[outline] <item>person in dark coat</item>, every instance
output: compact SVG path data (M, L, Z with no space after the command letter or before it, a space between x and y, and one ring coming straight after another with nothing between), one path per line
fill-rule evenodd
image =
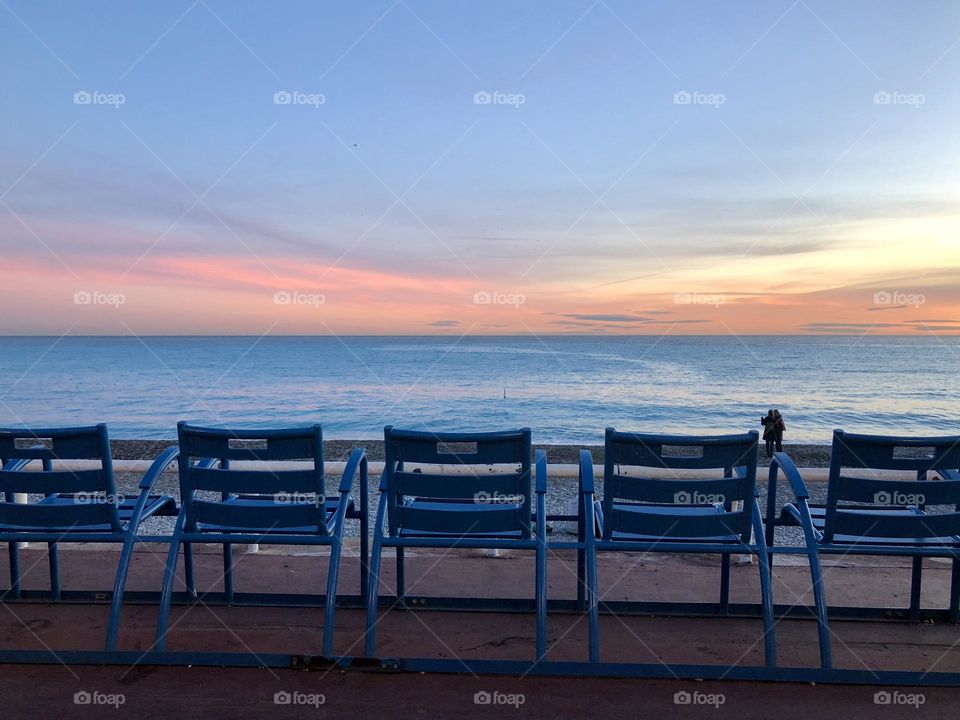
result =
M785 429L785 424L779 410L775 409L773 412L775 421L774 426L774 438L777 452L783 452L783 447L782 442Z
M762 435L765 443L766 456L772 457L776 435L776 418L773 409L769 409L766 416L761 417L761 423L763 427L763 431Z

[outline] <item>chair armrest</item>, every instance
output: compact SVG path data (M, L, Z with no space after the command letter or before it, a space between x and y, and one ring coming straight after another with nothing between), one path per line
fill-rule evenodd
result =
M535 473L536 477L535 492L539 494L545 494L547 491L547 456L545 450L537 450L535 456Z
M774 454L770 467L770 483L774 488L774 494L776 487L777 471L782 469L790 485L796 499L809 499L809 494L799 470L791 458L785 452L778 452Z
M145 474L139 485L140 490L151 490L160 476L173 462L178 460L180 451L178 446L174 446L169 448L159 455L153 462Z
M388 487L388 471L389 469L388 464L385 463L383 471L381 477L380 483L378 488L381 493L386 492Z
M361 474L365 480L366 473L367 459L364 448L355 448L352 453L346 465L340 482L339 491L341 495L348 495L351 491L354 478L359 467L361 470Z
M580 449L579 476L579 492L593 494L595 490L594 476L592 454L586 449Z

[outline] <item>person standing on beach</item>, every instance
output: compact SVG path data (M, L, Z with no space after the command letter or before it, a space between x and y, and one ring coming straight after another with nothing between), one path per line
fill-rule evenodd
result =
M776 435L776 417L773 409L769 409L766 416L761 417L761 423L763 427L763 439L765 444L766 456L772 457Z
M782 442L785 429L785 424L779 410L775 409L773 412L775 421L774 426L774 436L777 452L783 452L783 447Z

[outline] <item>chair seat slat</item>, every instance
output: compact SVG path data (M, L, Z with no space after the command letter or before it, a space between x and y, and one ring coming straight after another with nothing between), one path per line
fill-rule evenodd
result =
M192 467L184 485L189 489L218 492L270 494L289 493L318 493L322 501L324 491L323 477L312 469L298 470L225 470L218 468L202 468Z
M44 471L0 471L0 492L38 494L96 492L110 493L111 489L110 481L103 469L90 469L71 471L62 470Z
M2 502L0 506L0 525L28 527L37 529L72 528L79 530L85 526L106 525L112 528L119 528L119 514L115 504L102 502L88 503L32 503L26 504Z

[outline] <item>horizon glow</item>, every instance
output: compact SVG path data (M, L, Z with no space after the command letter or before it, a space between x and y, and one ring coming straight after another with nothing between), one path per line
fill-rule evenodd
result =
M315 3L189 2L56 6L9 0L1 7L0 228L4 274L0 335L247 335L840 334L956 334L960 328L960 7L955 3L777 1L736 3L498 2L465 5L407 0L318 7Z

